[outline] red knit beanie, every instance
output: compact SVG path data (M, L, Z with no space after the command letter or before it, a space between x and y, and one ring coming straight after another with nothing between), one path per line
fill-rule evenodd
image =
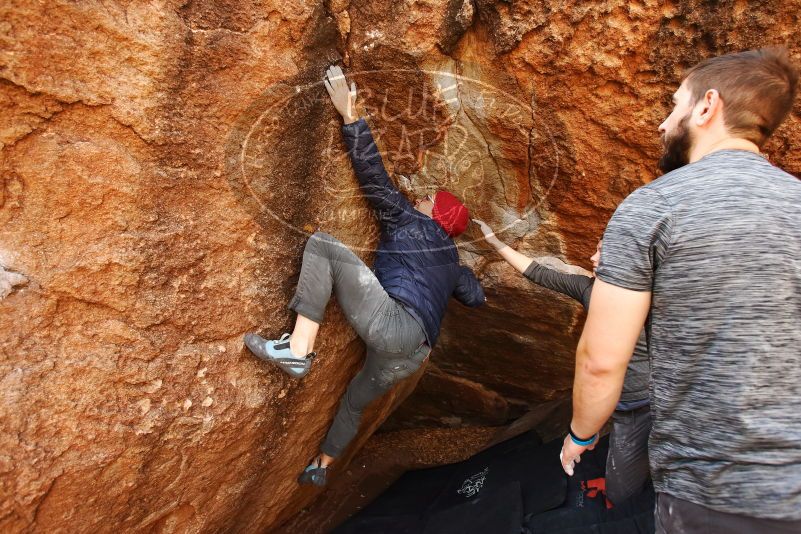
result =
M435 195L432 217L451 237L456 237L466 230L469 222L469 213L467 208L452 194L446 191L440 191Z

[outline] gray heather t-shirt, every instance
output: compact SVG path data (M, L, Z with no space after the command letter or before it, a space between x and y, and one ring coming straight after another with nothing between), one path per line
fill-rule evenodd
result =
M547 267L533 260L525 271L524 276L535 283L548 289L562 293L580 302L586 310L589 307L594 279L585 275L565 273ZM627 369L620 399L616 409L621 410L627 410L647 404L649 393L649 365L645 330L640 335Z
M723 512L778 519L801 519L801 246L801 182L752 152L724 149L670 173L635 191L618 208L605 231L598 279L631 290L653 292L648 326L652 376L651 397L653 425L648 449L656 490Z

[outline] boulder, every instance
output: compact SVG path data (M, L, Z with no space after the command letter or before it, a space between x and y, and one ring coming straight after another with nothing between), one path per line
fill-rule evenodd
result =
M682 69L711 54L788 41L796 59L801 51L794 37L799 0L778 1L508 2L497 0L370 0L68 1L7 0L0 8L0 260L4 279L0 311L0 529L4 532L256 532L272 530L315 500L320 491L297 486L294 478L315 453L348 382L361 365L364 349L334 302L328 310L312 372L301 381L291 380L243 350L242 335L252 331L275 337L292 326L293 315L285 308L297 280L304 242L317 227L336 235L369 262L377 240L377 221L359 193L340 137L340 121L320 81L327 65L339 62L360 90L359 111L367 116L392 177L410 195L449 188L511 244L528 253L589 267L588 257L616 205L632 190L654 178L660 142L656 133ZM476 269L487 289L488 305L475 311L453 305L432 358L436 386L404 407L396 428L503 424L531 406L570 395L573 349L583 321L578 305L529 285L485 246L475 228L459 241L464 262ZM792 149L801 127L799 105L766 149L773 162L801 176L801 152ZM343 466L413 389L422 371L371 407Z

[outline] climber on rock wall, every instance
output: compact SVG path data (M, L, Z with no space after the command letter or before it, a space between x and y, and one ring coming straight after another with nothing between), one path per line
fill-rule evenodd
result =
M612 424L606 470L606 493L612 504L619 504L643 489L648 477L649 471L647 450L651 421L648 393L650 372L645 331L640 334L627 368L621 394L612 417ZM491 227L481 220L474 219L481 229L487 242L512 266L534 283L566 295L580 302L585 309L589 308L594 281L594 276L562 272L550 268L515 250L496 237ZM602 239L590 259L593 265L593 275L600 259L602 244Z
M373 271L350 250L333 236L320 232L313 234L306 244L298 286L288 308L298 313L294 331L275 340L266 340L255 334L245 335L245 345L258 357L274 364L291 376L299 378L308 374L314 354L314 344L332 288L346 318L367 347L365 364L349 385L318 455L299 477L301 484L325 485L327 468L342 452L357 433L362 413L366 406L397 383L413 374L427 358L439 334L440 324L451 296L469 307L479 306L486 300L480 284L470 269L461 265L453 239L465 230L469 222L469 211L455 196L444 190L411 204L390 180L367 123L355 111L356 87L352 82L349 89L341 68L333 66L328 69L324 84L335 107L344 120L342 131L361 190L377 212L381 233Z
M659 128L665 150L658 166L666 174L635 191L622 202L607 225L588 316L578 348L573 398L573 417L561 453L563 467L568 474L612 412L619 397L626 368L646 319L651 370L652 429L649 444L650 469L657 495L655 518L657 533L801 533L801 328L798 321L801 305L801 181L769 163L759 150L792 109L800 75L785 49L763 49L709 58L687 71L673 97L674 109Z

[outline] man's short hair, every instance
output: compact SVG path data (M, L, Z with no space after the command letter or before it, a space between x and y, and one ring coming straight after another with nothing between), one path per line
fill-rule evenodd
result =
M691 92L694 106L711 89L717 90L724 104L724 122L730 133L749 140L761 147L790 112L796 94L799 78L798 68L791 61L786 48L778 47L741 52L706 59L685 72L681 80L686 81Z

